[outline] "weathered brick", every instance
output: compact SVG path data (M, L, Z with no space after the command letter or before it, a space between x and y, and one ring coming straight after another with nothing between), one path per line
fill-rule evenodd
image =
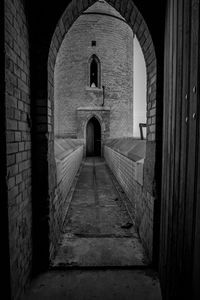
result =
M15 132L15 139L16 143L17 141L21 141L21 132Z
M16 153L18 150L18 143L8 143L7 146L7 153L9 154Z
M18 130L23 131L25 131L27 129L27 125L29 125L25 122L23 122L19 121L18 124Z
M22 101L18 101L18 109L22 110L23 112L24 107L24 103Z
M20 56L23 61L26 62L26 56L25 52L21 49Z
M26 93L28 93L28 87L22 80L18 78L18 88Z
M17 153L16 156L16 163L18 163L22 161L22 153Z
M20 142L19 145L19 151L24 151L25 147L25 143L24 142Z
M148 141L152 141L150 142L155 141L155 133L152 133L148 134L148 138L147 136Z
M13 153L12 155L8 155L7 158L7 165L9 166L14 164L15 162L15 156Z
M14 117L16 120L20 120L21 114L19 110L15 110L15 114Z
M12 72L13 72L14 68L14 64L12 60L7 56L6 55L5 61L5 65L6 69Z
M152 117L152 124L156 124L156 117L154 117L156 116Z
M18 186L16 186L14 187L8 191L8 198L10 203L11 198L13 201L13 198L14 200L17 195L19 191L18 190Z
M12 176L17 174L18 172L18 164L14 164L14 165L9 166L7 169L8 176ZM14 154L13 156L15 157ZM9 160L9 155L8 158Z
M155 125L151 125L150 128L150 132L156 133L155 132Z
M10 178L9 177L8 184L8 189L12 189L15 185L15 177L14 176Z
M16 64L14 64L14 72L19 78L21 74L21 71L18 65Z
M14 94L15 98L20 99L21 94L19 89L16 87L14 89Z
M12 131L7 131L7 142L15 142L15 133Z
M152 118L153 117L156 115L156 109L154 108L150 110L149 114Z

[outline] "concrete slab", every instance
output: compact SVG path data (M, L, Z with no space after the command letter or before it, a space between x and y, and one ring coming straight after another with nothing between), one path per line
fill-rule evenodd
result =
M55 267L61 267L66 266L72 267L76 266L87 267L100 267L98 266L104 267L141 266L145 266L147 262L144 255L142 246L137 238L107 237L96 238L94 237L79 238L75 237L74 238L66 234L61 245L52 266Z
M143 271L135 270L71 270L69 271L51 271L44 274L37 278L32 284L30 289L21 300L91 300L93 299L100 300L162 300L159 282L155 273L150 270Z

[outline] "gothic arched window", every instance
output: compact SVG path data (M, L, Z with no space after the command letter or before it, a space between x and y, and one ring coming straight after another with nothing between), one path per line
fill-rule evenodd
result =
M97 56L96 55L92 55L92 56L89 61L89 74L90 72L89 79L89 83L90 87L95 87L100 88L100 62Z

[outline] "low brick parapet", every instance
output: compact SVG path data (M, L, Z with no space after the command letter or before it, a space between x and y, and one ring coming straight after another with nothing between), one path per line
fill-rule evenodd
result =
M51 203L51 209L54 213L52 214L50 219L51 237L50 251L51 257L53 256L57 246L63 228L63 224L67 211L69 204L68 196L76 175L80 167L82 161L83 155L83 144L81 140L69 139L63 139L55 139L54 145L55 149L56 172L57 184L55 192L54 198Z
M145 151L144 147L146 147L145 144L141 145L140 140L135 140L132 138L125 139L118 139L108 140L104 146L104 155L106 162L127 196L127 206L131 215L132 219L134 219L135 225L147 254L150 260L152 259L153 233L153 223L154 197L145 190L145 186L143 184L143 172L145 156L144 155ZM139 152L139 147L142 152Z

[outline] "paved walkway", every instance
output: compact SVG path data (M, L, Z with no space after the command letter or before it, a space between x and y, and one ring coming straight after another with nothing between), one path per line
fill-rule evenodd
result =
M119 192L120 188L116 186L117 183L102 158L87 158L83 165L72 199L69 211L65 222L63 238L58 252L53 264L54 267L63 266L96 266L100 267L105 266L141 266L145 265L146 261L143 249L138 236L135 230L132 222L124 206Z
M161 300L159 282L154 272L146 267L147 261L141 244L132 222L126 210L122 200L124 194L106 165L104 160L100 158L87 158L82 167L71 202L64 226L64 231L62 240L56 256L51 265L57 269L48 272L37 278L32 284L31 290L28 292L23 300L35 300L40 299L57 300L89 300L93 299L102 300L123 300L127 299L144 300Z

